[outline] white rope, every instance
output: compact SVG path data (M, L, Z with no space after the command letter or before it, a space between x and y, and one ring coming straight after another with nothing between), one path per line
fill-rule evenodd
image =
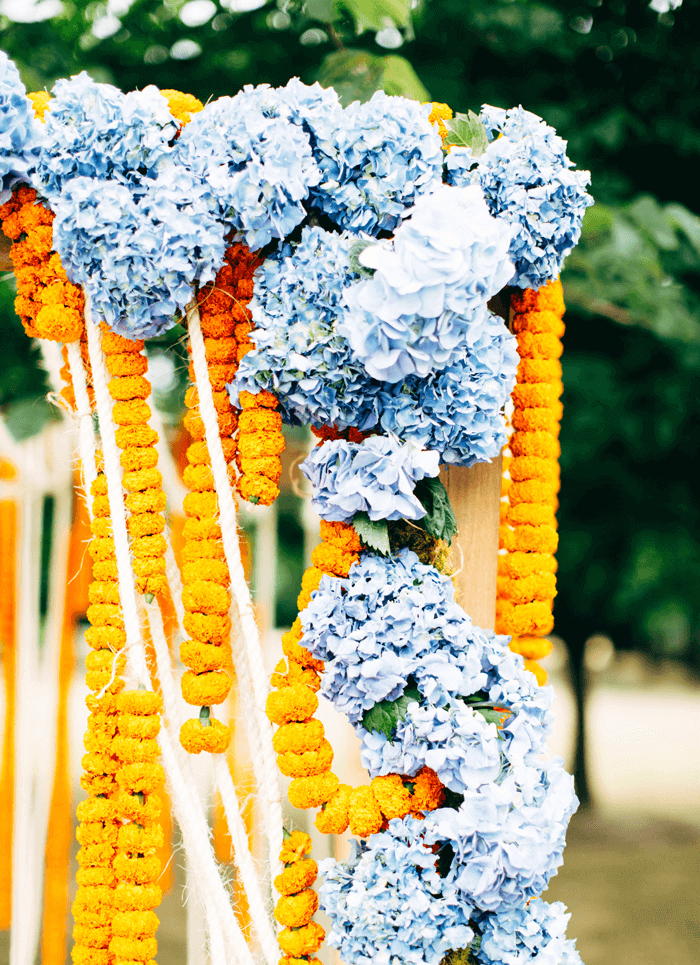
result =
M88 394L85 370L78 342L66 343L67 354L76 402L76 414L78 423L79 445L83 467L83 479L85 491L85 497L90 517L92 517L91 485L97 477L96 466L96 455L95 436L91 408Z
M255 620L249 588L245 579L239 548L235 505L229 483L226 463L219 434L218 423L207 366L206 354L196 299L187 306L188 325L194 370L199 399L199 410L204 426L218 500L224 552L230 575L232 595L239 612L242 634L243 650L246 654L255 705L254 713L260 738L251 748L254 771L265 810L271 868L275 871L279 866L279 854L283 843L281 795L272 744L272 729L264 710L268 690L268 686L259 631Z
M269 965L277 965L280 957L280 950L269 909L263 895L260 880L251 854L247 829L241 813L237 794L225 754L214 755L214 776L216 786L220 794L226 817L233 848L233 854L236 866L240 871L242 884L248 900L253 925L258 936L263 953Z

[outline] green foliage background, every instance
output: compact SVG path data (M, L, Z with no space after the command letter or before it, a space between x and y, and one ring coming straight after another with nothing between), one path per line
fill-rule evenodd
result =
M189 91L206 101L250 83L284 84L291 75L335 85L345 101L368 98L374 89L449 102L456 111L477 110L485 102L507 107L520 104L547 119L569 142L569 154L578 166L591 169L596 206L587 213L581 244L569 259L563 276L568 303L565 378L557 629L569 646L579 677L584 640L594 632L609 632L618 647L641 649L700 667L700 603L696 580L700 567L700 492L692 471L700 440L700 309L699 304L700 220L694 212L700 137L697 127L700 0L687 0L675 14L655 15L644 0L561 0L555 3L520 0L264 0L258 10L236 13L240 0L210 2L207 22L193 25L194 14L205 6L174 0L138 0L112 20L106 3L66 0L61 13L36 23L19 23L0 17L0 47L18 62L29 89L51 88L53 81L83 69L126 90L151 84ZM11 279L6 278L0 291L4 353L0 386L0 404L20 426L45 418L39 398L45 390L34 352L11 313Z

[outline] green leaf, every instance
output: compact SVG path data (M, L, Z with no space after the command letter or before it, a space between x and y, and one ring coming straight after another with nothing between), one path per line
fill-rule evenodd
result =
M385 556L390 554L390 547L387 520L371 521L367 513L362 512L355 514L351 523L363 543L367 548L375 550Z
M338 14L338 5L336 0L305 0L303 11L310 18L325 22L323 23L331 22L337 18Z
M48 423L56 418L56 411L44 397L20 399L5 409L5 425L16 442L21 442L40 433Z
M316 79L325 87L334 87L344 107L354 101L367 102L377 90L382 90L391 95L399 95L424 102L430 100L430 95L407 60L399 55L379 56L364 50L351 49L335 51L325 57L316 75Z
M376 243L372 240L367 240L359 239L351 244L349 251L349 262L351 270L364 277L370 277L375 273L366 267L360 262L359 258L362 252L368 247Z
M430 535L437 539L444 539L449 545L457 532L456 519L446 489L438 477L426 477L417 483L414 491L416 496L426 510L426 515L419 521L419 525Z
M449 131L445 142L446 146L461 146L471 148L473 156L477 158L483 154L489 144L486 128L475 113L469 110L468 114L456 113L454 118L445 120L445 125Z
M380 732L385 734L390 740L395 733L396 725L406 717L408 707L412 702L420 700L420 693L415 686L407 686L402 696L393 701L382 700L363 714L363 725L369 732Z
M475 707L474 710L483 716L488 723L494 723L498 727L500 727L505 719L510 716L510 712L506 711L499 711L494 708L480 707Z
M398 27L409 27L411 19L412 0L344 0L344 4L355 20L359 31L367 29L379 30L386 25L387 20L393 23Z

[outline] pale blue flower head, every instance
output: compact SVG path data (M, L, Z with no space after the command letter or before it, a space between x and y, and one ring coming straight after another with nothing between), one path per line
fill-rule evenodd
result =
M42 135L41 126L34 116L34 112L15 64L0 50L0 204L4 203L10 198L12 188L17 182L29 180L29 175L37 160Z
M378 90L366 104L355 102L343 111L330 113L326 121L315 124L315 155L322 173L322 179L313 195L313 203L343 229L377 234L381 230L393 230L419 195L431 190L442 181L443 154L440 136L428 120L431 107L400 96L390 96Z
M406 220L397 228L393 240L369 246L358 256L361 263L375 273L345 291L344 298L349 310L339 330L347 337L354 352L374 378L394 383L411 374L423 377L463 357L468 343L468 330L471 325L482 328L488 300L507 284L514 271L508 256L512 227L490 215L479 186L456 188L440 184L429 194L420 197L406 215Z
M44 120L44 140L33 183L39 194L48 199L53 207L66 183L79 176L133 185L135 189L142 178L156 176L159 163L172 152L172 144L179 126L170 113L168 103L155 86L125 94L111 85L94 82L85 71L67 80L59 80L54 87L52 101Z
M321 175L311 150L309 135L296 120L297 116L290 105L291 96L265 85L254 88L249 85L233 97L223 97L209 104L186 125L177 143L178 161L207 182L218 200L220 219L252 249L259 249L274 239L285 239L307 214L303 203L308 197L310 188L319 183Z
M372 436L358 444L343 440L327 441L313 449L300 468L313 487L312 506L323 519L346 522L351 521L356 512L366 512L371 520L421 519L427 512L414 493L415 483L426 477L436 477L439 472L439 456L437 452L421 450L410 444L403 445L393 436Z
M130 338L154 337L171 328L193 295L193 285L213 279L225 253L224 228L213 215L209 188L184 169L173 165L162 170L156 179L141 181L138 201L131 187L117 181L80 177L69 180L55 204L54 242L70 280L83 286L90 299L95 318L106 321L113 331Z
M540 118L520 107L506 110L485 105L479 115L487 129L491 141L475 168L471 154L463 151L451 151L447 161L449 183L458 185L480 183L492 214L511 223L516 228L509 254L517 269L512 283L522 288L536 289L559 275L564 258L578 242L584 210L594 202L585 190L591 178L589 172L572 170L573 165L566 155L566 142Z
M376 396L378 385L372 386L363 365L353 357L347 340L337 332L337 322L343 310L341 299L343 287L359 277L350 264L350 250L356 239L317 227L305 226L298 244L282 244L255 273L254 296L250 304L255 327L250 336L255 346L242 360L230 389L235 405L241 390L256 392L266 389L278 395L282 416L287 422L318 425L356 426L360 431L373 427L378 419Z
M436 868L436 856L422 840L423 821L409 817L402 821L395 819L390 822L388 830L372 836L363 846L355 842L350 858L342 863L329 858L320 864L325 878L320 890L321 908L330 918L332 926L327 943L338 949L344 962L366 965L377 961L385 965L438 965L449 949L466 947L475 936L469 922L473 908L459 893L452 882L440 877Z
M506 907L495 912L478 916L478 923L482 936L480 947L476 955L479 965L581 965L581 958L575 946L575 941L566 938L567 923L570 917L563 902L548 903L539 898L533 898L527 905Z
M447 876L470 902L483 911L492 911L522 905L523 901L540 895L561 864L567 825L578 804L571 776L565 772L560 757L550 761L510 768L499 783L486 783L475 790L467 789L459 809L442 808L426 816L426 842L448 842L455 853Z
M299 643L326 663L321 690L353 724L360 724L364 713L382 700L394 700L403 694L411 676L423 697L437 705L446 702L451 694L476 694L488 681L481 665L486 638L455 602L452 581L432 567L421 563L414 552L404 549L391 559L367 554L352 566L346 579L324 577L301 616L304 635Z

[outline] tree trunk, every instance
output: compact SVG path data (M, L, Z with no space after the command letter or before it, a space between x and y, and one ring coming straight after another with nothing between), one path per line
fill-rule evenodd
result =
M571 680L576 706L575 751L574 756L573 772L576 792L579 799L581 810L591 808L593 804L588 779L586 744L586 719L587 673L584 663L585 645L575 646L569 646Z

